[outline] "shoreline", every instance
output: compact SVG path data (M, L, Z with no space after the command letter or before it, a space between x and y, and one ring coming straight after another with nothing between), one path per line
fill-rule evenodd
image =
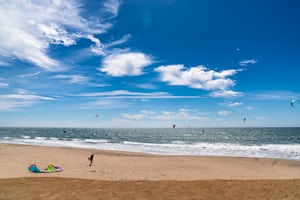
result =
M43 147L64 148L76 149L100 151L110 153L118 153L134 155L135 154L139 154L147 156L168 156L189 157L218 157L239 158L252 158L267 159L271 159L287 161L291 161L300 162L300 159L283 157L276 157L258 156L230 155L208 155L188 154L173 154L163 153L161 154L157 153L145 152L129 150L112 149L108 149L89 147L81 146L55 145L51 145L43 144L45 145L39 144L24 144L20 143L20 144L16 143L4 142L0 142L0 145L11 145L22 146Z

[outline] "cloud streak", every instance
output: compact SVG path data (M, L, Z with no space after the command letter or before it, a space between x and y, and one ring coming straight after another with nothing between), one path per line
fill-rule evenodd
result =
M226 116L232 113L233 112L227 111L218 111L217 114L221 116Z
M19 108L32 106L40 102L41 101L51 101L56 99L49 97L37 95L26 90L23 90L19 89L13 94L0 95L0 110L12 110L19 109Z
M0 88L8 88L9 86L9 84L7 83L1 83L0 81Z
M112 14L111 18L112 16L112 18L117 16L118 14L119 8L121 4L122 3L118 0L109 0L104 3L104 8L105 6L106 11Z
M53 77L59 79L67 80L71 83L75 83L82 84L87 83L89 80L89 78L85 76L77 74L75 75L67 75L59 74L61 75L57 75Z
M133 92L125 90L116 90L114 91L105 92L89 93L83 93L78 95L78 96L87 97L97 97L116 98L126 98L145 99L152 99L156 98L158 99L177 98L202 98L198 96L176 96L166 92L154 92L150 93L142 92Z
M250 94L249 93L249 98L259 100L289 100L300 97L300 94L292 91L266 91L262 92L258 92Z
M196 111L185 109L181 108L183 109L179 109L177 112L167 111L162 111L158 113L157 113L153 111L144 110L140 113L135 114L129 113L121 113L121 116L126 119L133 120L151 119L152 120L193 120L207 120L207 118L202 116Z
M256 64L258 61L254 59L249 59L251 60L244 60L239 62L239 65L242 66L246 66L252 64Z
M212 97L225 97L223 98L230 97L235 97L242 96L242 93L241 92L237 92L230 90L221 90L219 91L214 91L209 94Z

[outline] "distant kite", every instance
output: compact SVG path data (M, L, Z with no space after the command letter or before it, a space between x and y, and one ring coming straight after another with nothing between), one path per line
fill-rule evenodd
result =
M300 102L299 100L292 100L290 104L293 108L295 106L293 105L297 102Z
M97 114L94 116L98 118L99 116L99 114Z
M246 118L244 118L243 121L246 122Z

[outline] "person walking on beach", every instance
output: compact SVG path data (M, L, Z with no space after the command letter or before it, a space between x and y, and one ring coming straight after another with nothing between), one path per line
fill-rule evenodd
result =
M88 159L90 162L89 166L92 166L94 156L94 152Z

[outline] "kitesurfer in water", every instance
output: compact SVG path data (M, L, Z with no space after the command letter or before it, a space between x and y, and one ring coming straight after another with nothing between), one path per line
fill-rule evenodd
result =
M88 159L90 162L89 166L92 166L94 156L94 152Z

